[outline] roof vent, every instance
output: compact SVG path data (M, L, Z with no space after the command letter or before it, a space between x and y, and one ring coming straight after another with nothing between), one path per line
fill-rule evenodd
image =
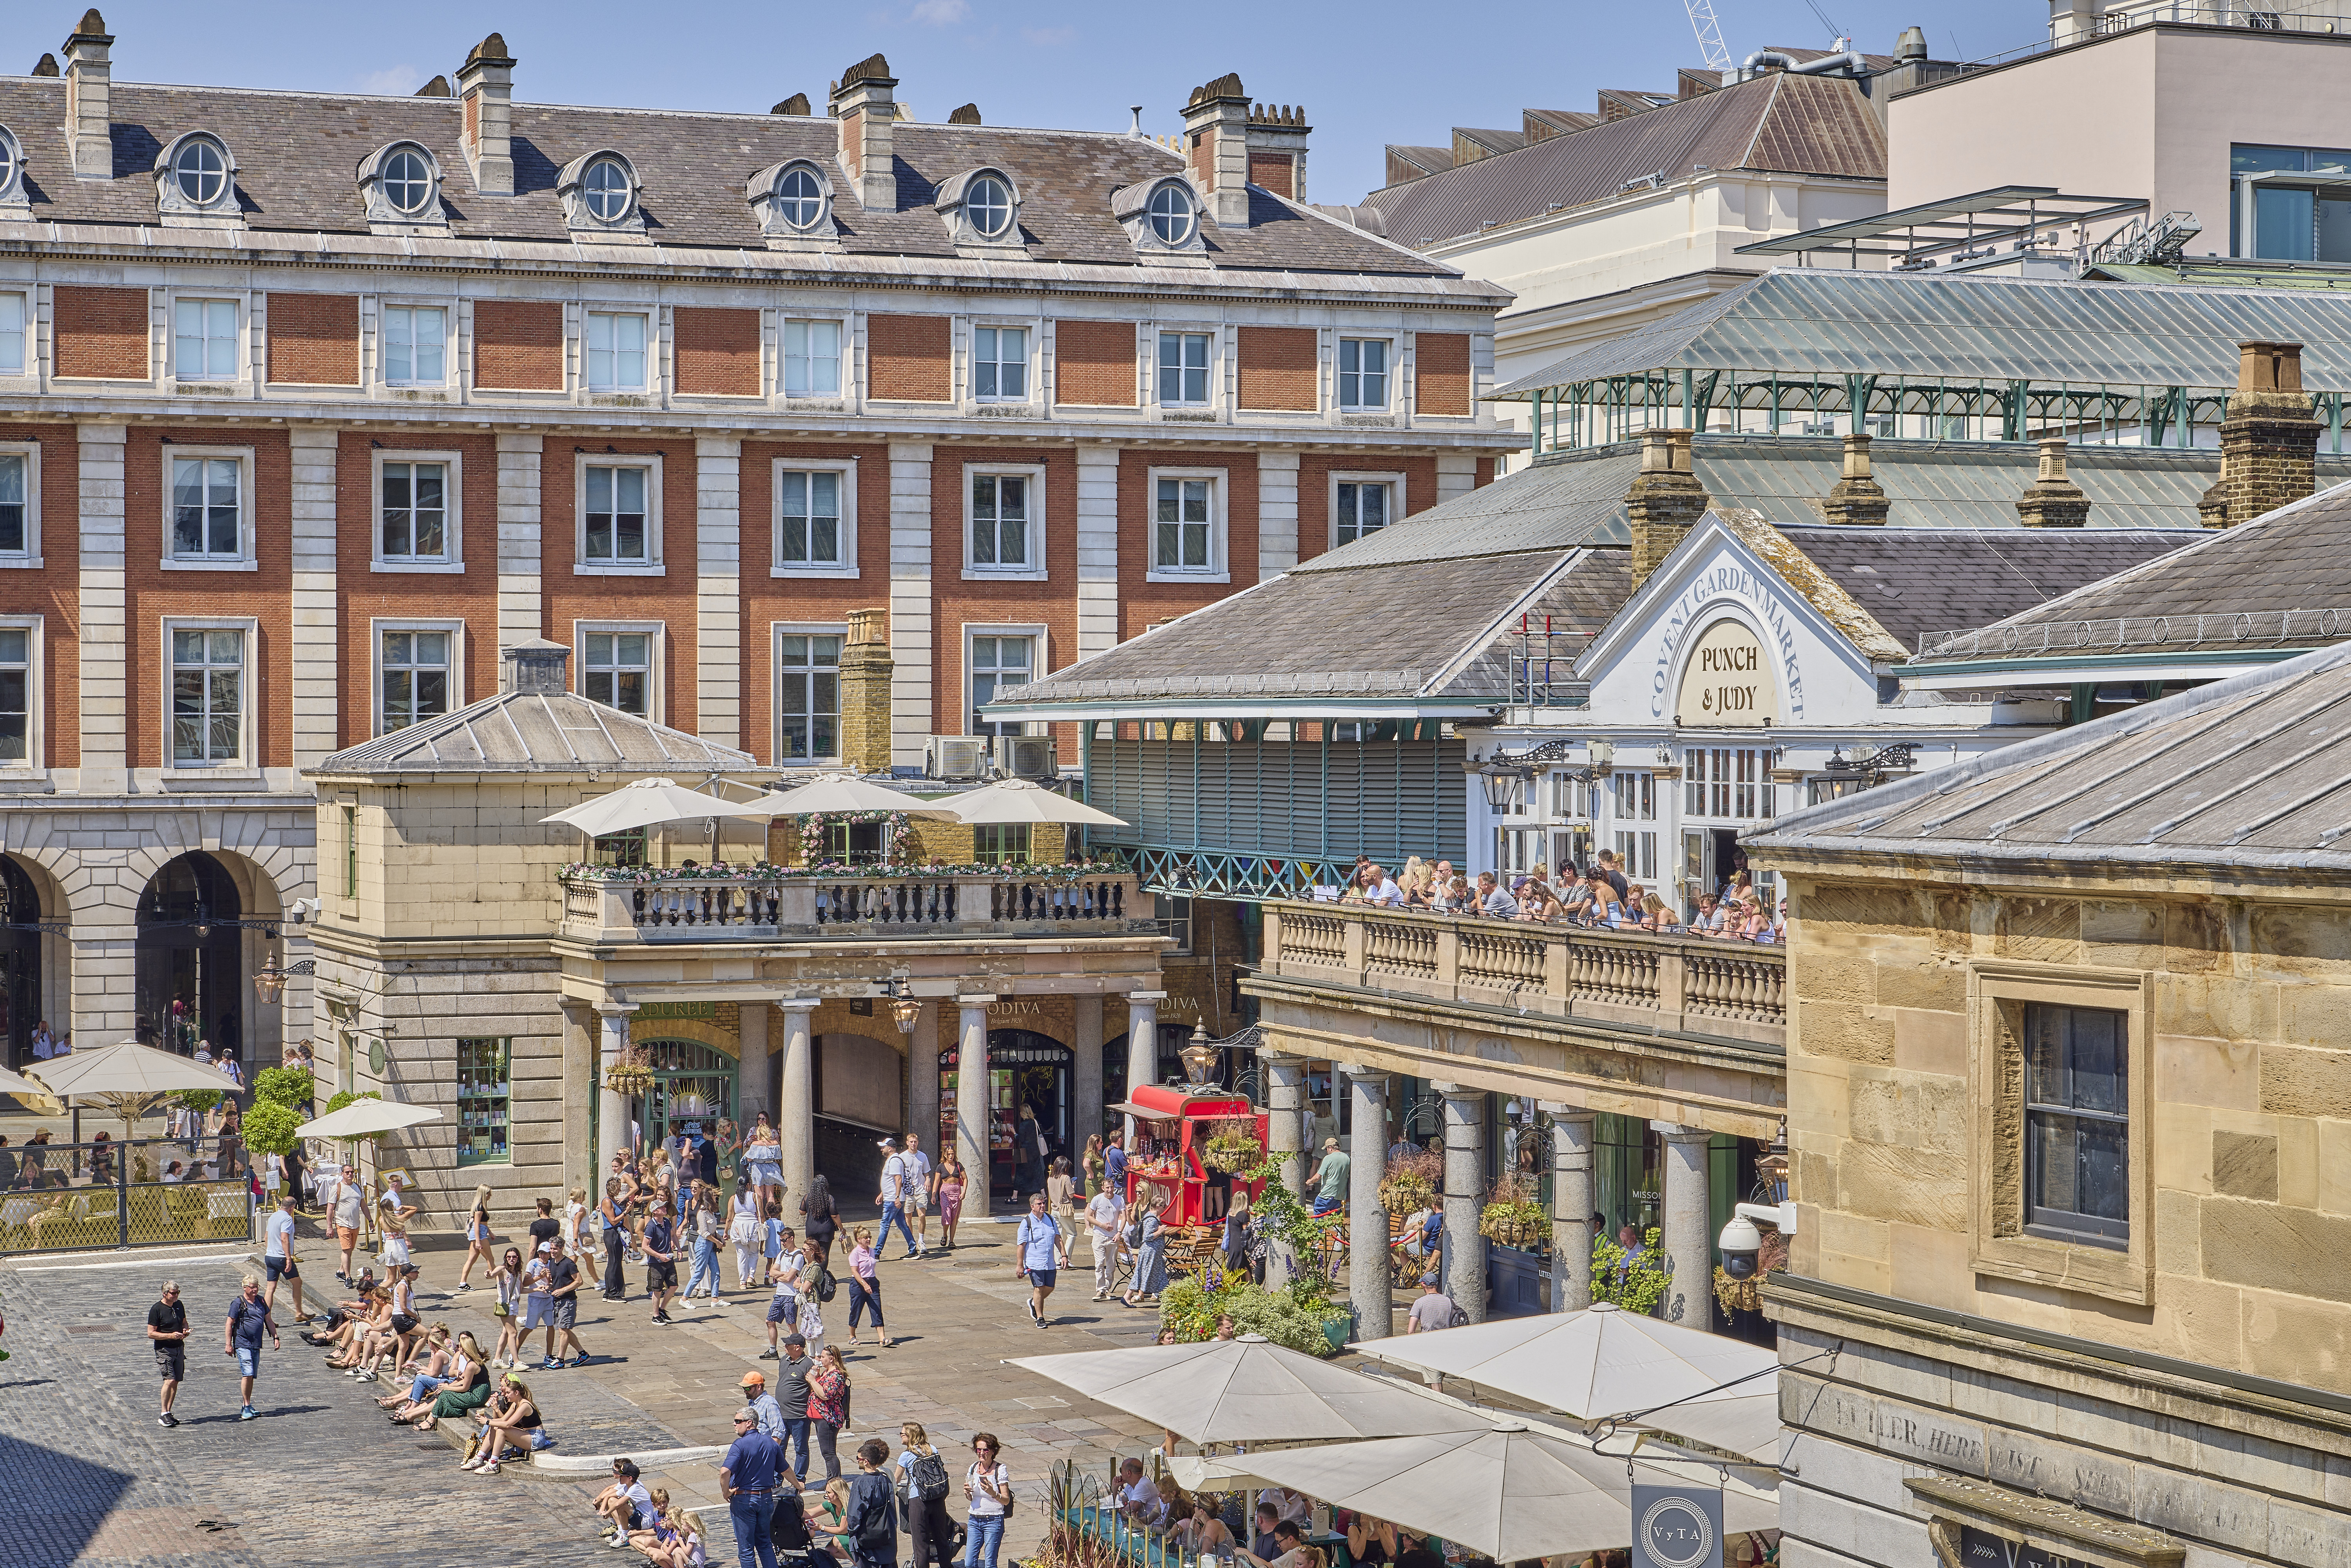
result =
M773 106L769 113L775 115L806 117L812 115L811 101L806 93L795 93Z
M502 648L501 689L512 693L559 695L568 692L567 667L570 648L545 639L535 639Z

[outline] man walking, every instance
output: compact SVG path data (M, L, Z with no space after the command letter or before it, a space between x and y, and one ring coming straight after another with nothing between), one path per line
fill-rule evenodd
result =
M1444 1293L1436 1276L1433 1272L1423 1279L1424 1294L1415 1301L1408 1313L1407 1334L1443 1331L1454 1326L1458 1309L1455 1302Z
M559 1238L548 1244L553 1249L547 1260L547 1274L551 1312L546 1330L546 1356L541 1370L557 1370L565 1364L564 1350L567 1346L571 1354L570 1366L577 1367L588 1359L576 1333L578 1293L581 1281L580 1268L567 1256L563 1241Z
M1118 1239L1124 1206L1122 1197L1108 1183L1090 1199L1084 1213L1092 1246L1095 1282L1094 1301L1107 1301L1115 1285Z
M176 1281L167 1281L162 1287L159 1301L150 1307L146 1333L152 1345L162 1377L160 1425L168 1428L180 1424L172 1411L177 1391L185 1374L185 1342L190 1333L185 1308L180 1299L180 1286Z
M885 1159L881 1176L881 1189L876 1200L882 1210L882 1222L874 1250L879 1260L879 1248L887 1244L893 1224L905 1239L906 1257L919 1257L921 1249L905 1218L908 1190L914 1180L914 1168L906 1154L893 1150ZM891 1146L886 1139L883 1147Z
M1026 1277L1031 1288L1029 1312L1040 1328L1049 1326L1043 1309L1055 1286L1059 1268L1066 1263L1070 1241L1048 1210L1045 1192L1031 1193L1029 1212L1019 1220L1016 1232L1016 1273Z
M1125 1176L1127 1164L1127 1155L1123 1144L1123 1130L1113 1130L1107 1136L1103 1152L1104 1168L1104 1185L1123 1201L1126 1192Z
M266 1302L261 1297L261 1281L249 1273L243 1278L240 1296L233 1302L225 1323L224 1354L233 1354L238 1362L241 1383L240 1421L257 1417L252 1400L259 1368L262 1337L266 1330L273 1350L280 1348L277 1331Z
M665 1311L667 1302L678 1289L674 1253L674 1230L668 1212L657 1208L649 1212L643 1233L643 1245L646 1259L646 1281L653 1306L652 1323L666 1326L672 1322Z
M345 1164L340 1166L331 1203L331 1210L341 1258L341 1266L337 1275L339 1281L349 1284L354 1251L364 1226L365 1208L363 1194L351 1166Z
M281 1279L291 1284L296 1323L307 1325L314 1320L304 1307L303 1288L294 1250L296 1197L292 1190L281 1191L266 1223L265 1266L267 1283L265 1301L274 1309L275 1291Z
M809 1379L811 1364L803 1336L795 1331L785 1338L777 1374L776 1397L784 1431L784 1441L789 1448L794 1476L802 1482L806 1479L810 1459L810 1422L807 1414L810 1393Z
M756 1411L746 1406L736 1412L733 1418L735 1437L719 1469L721 1494L727 1503L737 1552L738 1568L777 1568L770 1532L782 1463L782 1448L758 1427Z
M1309 1177L1306 1186L1312 1195L1311 1212L1318 1217L1336 1212L1345 1201L1350 1179L1351 1157L1343 1151L1336 1136L1325 1139L1323 1155L1314 1175Z
M515 1352L509 1356L508 1368L518 1368L532 1333L543 1328L547 1331L548 1352L551 1359L553 1342L553 1319L551 1259L556 1241L541 1241L523 1269L524 1315Z
M922 1151L919 1134L911 1133L906 1135L904 1158L909 1167L910 1180L904 1193L902 1200L914 1223L917 1246L915 1255L919 1257L928 1249L927 1216L932 1204L935 1174L931 1159Z

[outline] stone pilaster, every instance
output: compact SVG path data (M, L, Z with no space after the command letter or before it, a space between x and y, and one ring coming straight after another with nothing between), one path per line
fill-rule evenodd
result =
M721 746L738 747L742 744L742 670L740 468L742 445L738 437L703 437L696 439L696 731L703 737Z
M890 648L893 663L892 762L919 768L933 727L932 663L933 613L932 507L934 448L927 443L893 443L889 449L890 502ZM976 1185L984 1185L984 1166L976 1172Z
M1269 1111L1269 1153L1276 1161L1278 1179L1292 1196L1302 1198L1305 1176L1305 1063L1301 1058L1260 1051L1258 1056L1266 1075ZM1269 1283L1280 1284L1295 1274L1295 1259L1279 1242L1272 1248L1269 1260Z
M1476 487L1477 465L1490 459L1482 455L1471 453L1441 453L1435 459L1437 481L1435 501L1438 506L1468 494Z
M778 1056L778 1110L775 1122L778 1131L787 1195L806 1196L816 1172L814 1138L813 1046L811 1017L820 998L796 998L778 1002L784 1033Z
M1082 659L1113 647L1120 639L1118 506L1121 452L1114 446L1083 443L1076 449L1077 657Z
M1384 1173L1387 1076L1385 1070L1337 1062L1346 1081L1350 1098L1349 1265L1349 1299L1354 1312L1357 1339L1386 1338L1392 1332L1393 1290L1388 1262L1388 1218L1379 1200L1379 1186Z
M1105 1131L1106 1102L1103 1049L1106 1040L1105 998L1099 994L1076 996L1073 1000L1072 1124L1076 1146L1082 1151L1086 1140Z
M881 610L852 611L840 664L841 755L844 766L861 774L887 773L893 762L893 705L895 664L888 638L890 616ZM940 852L926 832L925 847L934 853Z
M1299 515L1300 455L1294 451L1260 450L1258 455L1259 555L1258 572L1259 580L1270 579L1293 568L1300 559Z
M1640 470L1626 493L1632 547L1632 577L1636 588L1662 564L1706 512L1712 499L1691 470L1691 432L1678 429L1654 429L1645 432Z
M1552 1136L1552 1312L1574 1311L1590 1305L1593 1231L1589 1221L1594 1207L1593 1175L1593 1112L1577 1107L1548 1103Z
M128 789L127 635L125 571L125 426L116 423L82 423L77 428L78 460L78 603L79 791L84 794L120 794ZM77 946L77 995L81 960Z
M2087 525L2092 504L2079 485L2069 479L2066 466L2067 439L2057 437L2039 441L2040 457L2035 483L2025 490L2015 504L2023 527L2080 528Z
M935 1164L946 1150L941 1139L938 1049L942 1008L936 999L925 999L921 1003L912 1033L907 1036L905 1125L908 1132L919 1134ZM883 1010L883 1004L877 1002L877 1014Z
M292 620L290 658L293 766L298 769L312 767L339 748L339 670L336 485L340 433L334 427L296 426L287 432L291 463L290 531ZM372 722L357 727L358 735L372 734ZM462 695L468 701L488 694L467 691ZM364 705L369 698L364 689L352 695Z
M767 1111L772 1119L776 1113L774 1059L768 1044L768 1024L773 1012L766 1002L747 1000L739 1004L737 1023L739 1050L737 1121L747 1127L752 1124L759 1112Z
M1891 505L1883 488L1875 478L1870 449L1872 437L1856 431L1844 436L1841 476L1823 502L1823 512L1827 523L1849 526L1884 526L1887 520Z
M501 648L539 639L543 635L541 481L544 441L538 434L501 434L496 437L497 465L496 496L497 638Z

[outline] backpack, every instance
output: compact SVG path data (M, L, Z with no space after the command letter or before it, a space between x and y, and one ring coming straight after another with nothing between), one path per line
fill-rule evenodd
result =
M935 1453L927 1455L916 1454L910 1469L912 1479L921 1500L926 1502L944 1500L947 1494L949 1479L942 1459Z
M1452 1305L1447 1327L1455 1328L1468 1325L1469 1322L1468 1315L1464 1308L1457 1303Z
M869 1508L862 1522L857 1539L859 1546L870 1552L888 1551L894 1541L894 1509L886 1499L880 1506ZM872 1479L878 1481L882 1479L877 1476Z
M830 1302L834 1299L837 1290L837 1280L829 1270L820 1268L810 1291L819 1302Z

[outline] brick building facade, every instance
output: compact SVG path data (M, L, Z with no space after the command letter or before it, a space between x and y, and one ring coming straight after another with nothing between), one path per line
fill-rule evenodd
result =
M517 105L505 41L485 38L442 96L382 99L116 83L95 11L59 49L57 69L0 82L0 710L10 919L64 923L8 949L6 1059L18 1063L38 1019L87 1041L159 1033L174 998L250 1059L309 1029L307 983L264 1008L243 977L306 946L288 920L322 883L305 767L497 689L500 648L544 637L570 646L573 690L783 768L839 757L836 667L852 611L885 608L893 666L890 760L919 769L931 735L970 733L977 699L1008 677L1058 668L1330 548L1331 472L1379 475L1396 518L1481 484L1510 440L1487 413L1493 314L1507 296L1304 205L1303 118L1256 112L1230 76L1191 96L1186 153L1140 136L911 121L879 57L851 70L821 114L753 116Z

